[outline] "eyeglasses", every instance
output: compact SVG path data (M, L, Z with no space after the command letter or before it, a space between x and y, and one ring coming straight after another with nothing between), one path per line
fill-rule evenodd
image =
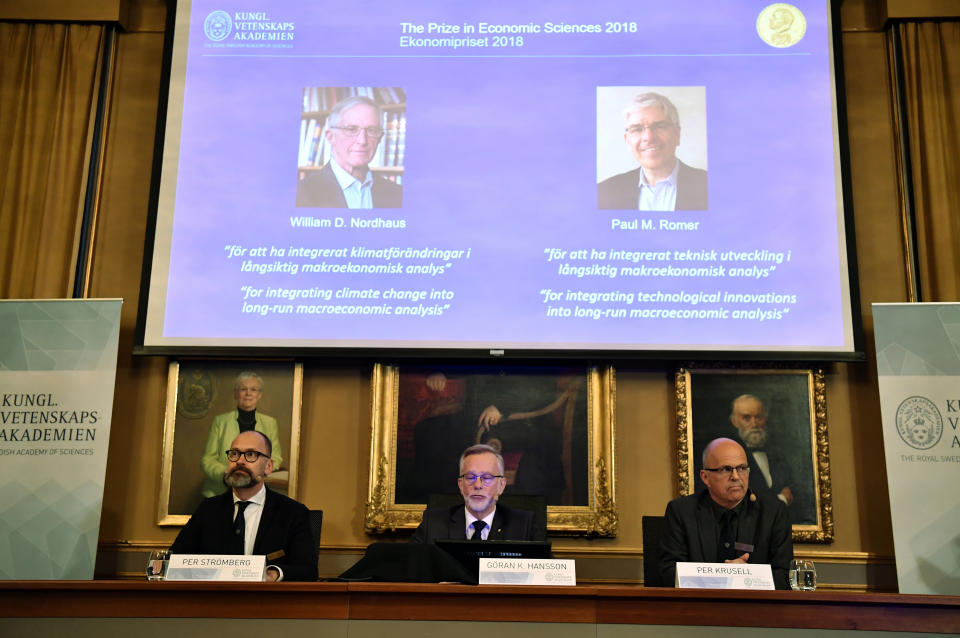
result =
M384 129L377 127L361 127L354 125L347 126L331 126L330 128L339 130L349 137L358 137L361 131L365 132L367 137L373 139L378 139L384 135Z
M649 130L654 134L661 134L674 128L675 124L667 120L661 120L648 125L635 125L628 127L625 129L627 133L638 136Z
M248 463L256 462L260 456L269 458L269 455L255 450L250 450L242 451L238 449L228 449L225 453L230 462L235 462L239 460L242 455Z
M488 487L492 485L496 479L503 478L503 475L480 474L466 473L467 474L460 475L459 478L465 480L469 485L473 485L479 478L484 486Z
M703 468L705 471L717 473L722 476L730 477L735 469L740 474L744 474L748 473L750 469L748 465L743 464L736 466L731 466L727 465L715 468Z

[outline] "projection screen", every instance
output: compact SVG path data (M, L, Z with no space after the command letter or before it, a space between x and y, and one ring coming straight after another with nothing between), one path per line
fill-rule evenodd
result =
M675 356L680 353L834 359L855 358L862 349L854 277L848 258L841 135L835 65L834 11L828 2L613 1L532 3L500 0L478 3L425 0L344 3L265 0L182 0L177 3L155 183L155 216L141 302L139 349L144 352L186 352L205 349L422 354L426 353Z

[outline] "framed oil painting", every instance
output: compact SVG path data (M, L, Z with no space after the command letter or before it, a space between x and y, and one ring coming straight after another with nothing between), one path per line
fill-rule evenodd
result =
M771 365L762 368L740 367L682 368L675 373L676 385L679 485L681 496L704 488L699 476L702 451L711 440L722 436L738 441L745 449L750 467L749 486L752 491L768 491L787 504L791 518L794 542L832 543L834 534L824 378L823 370Z
M458 459L462 451L474 443L487 443L499 450L505 460L506 494L546 496L548 532L555 534L614 536L616 532L614 445L614 370L610 367L510 366L477 365L376 365L372 377L373 414L369 485L365 529L375 533L416 527L431 495L457 494Z
M299 447L302 364L291 362L183 359L169 364L160 489L157 521L158 525L184 525L201 500L226 490L222 480L226 465L225 453L238 427L238 386L247 385L260 390L251 398L257 428L270 436L273 447L274 470L265 481L269 487L292 497L296 496Z

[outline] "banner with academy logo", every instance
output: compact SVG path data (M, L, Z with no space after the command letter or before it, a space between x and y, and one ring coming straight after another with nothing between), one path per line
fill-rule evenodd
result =
M0 300L0 495L0 579L93 579L112 412L117 356L121 300Z
M873 304L873 312L884 441L899 589L901 593L959 595L960 591L960 555L956 550L960 531L960 369L960 303L905 303L901 304Z

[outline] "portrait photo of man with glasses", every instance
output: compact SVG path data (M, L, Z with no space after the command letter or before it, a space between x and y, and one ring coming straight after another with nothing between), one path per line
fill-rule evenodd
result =
M683 105L689 113L691 135L680 136L687 126L685 115L682 128L680 111L665 89L658 91L627 87L599 87L598 93L598 209L656 211L707 210L707 171L703 168L696 168L678 158L678 147L689 153L688 162L705 166L706 161L704 87L675 87L672 92L684 98ZM627 90L634 94L624 106L621 100ZM609 177L611 172L623 169L627 164L636 167ZM620 110L619 115L613 115L610 110Z
M297 190L296 207L364 209L383 208L400 208L402 203L402 186L370 169L371 165L388 132L380 105L368 96L354 95L340 100L331 108L322 129L322 144L326 146L329 159L320 170L302 171ZM392 156L396 156L397 135L401 132L394 131Z

